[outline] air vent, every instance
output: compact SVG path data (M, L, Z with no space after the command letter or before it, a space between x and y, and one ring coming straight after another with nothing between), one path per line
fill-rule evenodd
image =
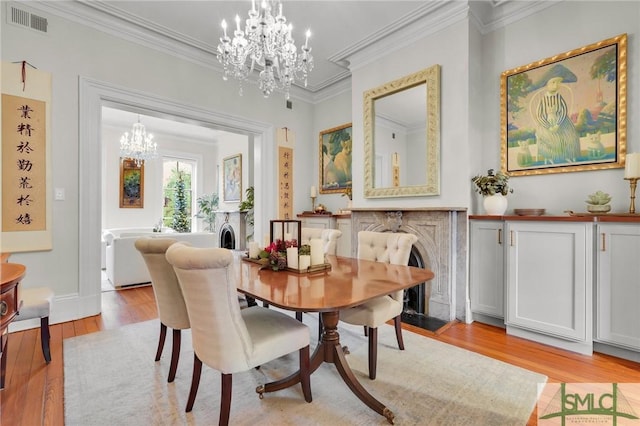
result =
M47 31L48 22L46 18L39 16L17 8L11 5L10 10L10 23L32 29L37 31L46 33Z

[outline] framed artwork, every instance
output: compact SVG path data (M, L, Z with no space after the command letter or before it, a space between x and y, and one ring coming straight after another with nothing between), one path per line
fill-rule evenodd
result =
M512 176L583 171L624 167L626 147L626 66L627 34L618 36L503 72L501 78L501 168Z
M319 168L320 193L341 193L352 188L352 124L349 123L320 132L319 141L319 157L320 161Z
M120 162L120 181L119 208L143 208L144 204L144 163L137 165L134 159L122 158Z
M230 156L223 159L223 201L228 202L240 202L242 193L242 159L241 154L235 154L237 155Z

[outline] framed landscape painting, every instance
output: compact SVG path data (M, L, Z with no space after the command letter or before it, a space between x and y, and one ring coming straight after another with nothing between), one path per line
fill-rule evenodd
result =
M120 164L120 185L119 208L144 208L144 163L137 165L134 160L122 158Z
M320 193L340 193L352 189L352 124L349 123L320 132L319 141L319 149Z
M240 202L242 193L242 159L241 154L237 154L223 159L223 201L228 202Z
M623 167L626 148L626 62L627 36L624 34L504 72L501 76L501 157L502 169L512 176L581 171Z

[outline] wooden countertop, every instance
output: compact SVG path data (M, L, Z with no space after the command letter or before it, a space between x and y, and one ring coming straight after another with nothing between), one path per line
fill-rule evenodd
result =
M615 222L636 223L640 223L640 214L601 214L597 215L588 213L575 213L564 215L548 215L532 216L510 215L504 215L500 216L494 215L470 215L469 220L483 220L506 221L540 221L563 222Z

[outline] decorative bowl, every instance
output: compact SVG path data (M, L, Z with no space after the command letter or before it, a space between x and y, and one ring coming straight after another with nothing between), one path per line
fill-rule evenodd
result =
M514 213L517 215L522 216L540 216L544 214L545 213L545 209L539 209L541 208L535 209L525 209L519 208L521 209L514 209Z

